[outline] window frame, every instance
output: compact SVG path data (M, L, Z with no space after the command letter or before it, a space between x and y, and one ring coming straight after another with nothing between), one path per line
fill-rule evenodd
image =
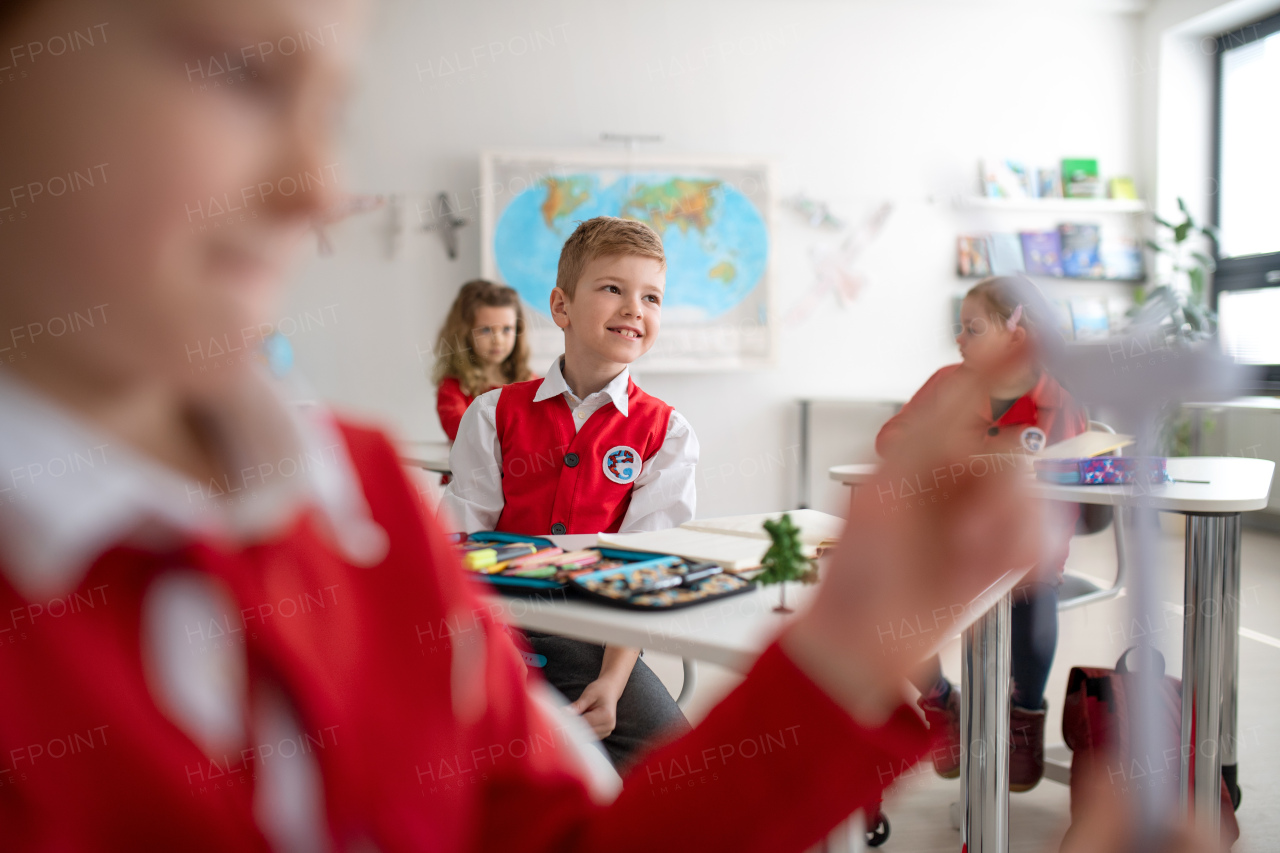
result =
M1280 31L1280 11L1273 15L1219 36L1215 40L1216 49L1214 86L1213 141L1214 191L1211 216L1215 228L1220 225L1221 207L1221 193L1216 190L1222 185L1222 106L1223 60L1225 52L1263 39ZM1223 291L1248 290L1280 286L1280 250L1263 254L1226 258L1220 257L1218 241L1214 240L1212 246L1216 269L1213 279L1213 304L1216 309L1218 294Z

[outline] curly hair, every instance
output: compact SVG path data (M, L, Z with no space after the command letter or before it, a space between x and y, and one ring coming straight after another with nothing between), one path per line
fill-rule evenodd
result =
M455 299L438 336L433 377L436 386L449 377L456 378L467 395L474 397L488 389L483 363L476 357L472 332L477 308L481 306L514 308L516 316L516 340L512 351L499 367L505 383L519 382L530 379L532 375L528 365L529 352L524 314L515 289L481 279L465 282Z

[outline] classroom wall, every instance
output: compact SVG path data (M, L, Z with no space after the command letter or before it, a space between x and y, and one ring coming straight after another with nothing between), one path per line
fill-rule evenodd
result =
M1054 4L999 2L756 0L606 4L576 0L445 3L384 0L376 12L337 169L355 191L407 193L406 229L395 257L388 254L386 211L357 216L329 232L337 253L305 260L286 315L330 319L298 324L293 340L300 370L320 397L388 424L403 437L441 438L428 373L433 340L458 284L479 273L479 226L461 231L459 260L447 261L438 237L418 230L437 192L455 193L473 219L480 149L596 147L602 131L662 133L656 152L765 155L776 163L775 198L805 192L855 223L888 201L893 213L859 264L866 283L855 301L843 307L830 296L810 318L781 329L777 367L759 372L673 375L637 372L638 381L687 415L702 441L698 513L703 516L789 507L796 501L799 396L905 399L936 368L956 359L949 332L951 297L964 285L954 277L954 237L971 223L951 199L976 192L977 159L991 152L1048 164L1064 156L1097 156L1108 174L1138 174L1140 17L1131 3ZM773 211L773 280L779 317L814 285L811 252L831 239L780 206ZM514 56L522 42L541 46Z

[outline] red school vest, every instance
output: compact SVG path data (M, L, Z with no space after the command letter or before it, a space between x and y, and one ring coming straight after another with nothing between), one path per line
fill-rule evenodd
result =
M539 402L533 402L542 379L503 386L496 408L496 425L502 461L504 507L496 527L500 531L533 535L617 532L629 506L633 487L645 462L657 453L665 440L672 407L649 395L628 379L628 416L609 403L592 414L575 435L572 412L562 394Z

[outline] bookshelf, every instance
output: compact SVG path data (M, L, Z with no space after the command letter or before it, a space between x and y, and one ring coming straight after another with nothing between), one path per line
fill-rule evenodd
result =
M1055 230L1064 222L1111 223L1102 227L1105 233L1126 235L1140 246L1144 220L1150 209L1143 199L1039 197L993 197L966 195L953 197L953 207L963 225L959 233L1017 233L1027 230ZM1052 288L1088 282L1104 284L1132 293L1132 288L1146 283L1146 269L1137 278L1057 276L1031 273L1025 275L1040 284ZM957 278L962 284L982 277L961 276L957 271Z
M1149 211L1146 202L1140 199L1084 198L996 198L973 196L957 198L956 203L959 208L974 210L1003 211L1024 213L1033 212L1051 214L1141 214Z

